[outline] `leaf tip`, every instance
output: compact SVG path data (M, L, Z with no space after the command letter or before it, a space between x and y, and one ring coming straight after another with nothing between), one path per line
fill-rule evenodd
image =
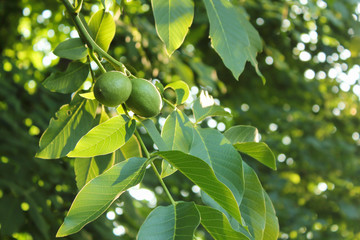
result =
M175 51L176 49L166 47L166 52L169 58L170 58Z
M65 156L70 157L78 157L76 153L76 151L74 150L71 151ZM75 155L74 152L74 151L75 151Z
M238 73L234 71L232 71L234 77L236 81L239 81L240 73Z
M263 86L266 84L266 80L264 76L262 75L260 76L262 80Z
M44 155L42 150L39 150L35 155L34 157L36 158L43 159L53 159L48 156Z
M63 223L58 230L55 237L58 238L67 236L69 234L65 234L63 231L63 225L64 227Z

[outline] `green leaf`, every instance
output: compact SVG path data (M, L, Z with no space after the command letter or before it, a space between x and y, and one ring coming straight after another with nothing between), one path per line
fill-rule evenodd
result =
M76 158L74 164L74 168L76 177L76 181L78 189L81 189L85 184L91 180L104 172L109 169L113 165L121 162L133 157L142 157L140 146L139 142L134 135L121 147L121 148L112 153L105 155L88 158Z
M138 140L135 136L136 135L132 135L130 139L119 149L116 151L115 152L115 163L118 163L130 158L135 157L142 157L141 148L140 144Z
M164 91L164 87L160 81L156 81L154 85L155 85L161 96L163 96Z
M276 217L276 213L273 205L270 198L266 192L264 191L265 202L266 212L266 221L265 228L263 236L263 240L274 240L278 239L279 233L279 227L278 218Z
M236 143L249 142L255 142L258 134L258 130L255 127L243 125L237 125L239 126L234 126L225 131L224 134L227 139L234 144Z
M101 2L104 8L106 9L106 7L105 0L101 0Z
M245 239L245 240L250 239L244 234L240 232L234 230L231 226L227 218L224 214L217 210L210 207L198 205L196 207L200 213L201 219L201 223L203 226L210 234L215 240L236 239L240 240Z
M161 166L161 175L159 175L163 178L164 178L171 175L177 171L177 169L168 162L165 160L163 160Z
M241 73L243 72L247 57L246 49L250 44L246 29L242 25L238 17L238 13L232 4L226 0L203 0L205 4L206 9L210 23L210 37L212 46L221 57L226 67L230 69L236 79L238 79Z
M260 143L256 142L256 136L258 135L258 131L255 127L249 126L244 126L238 125L240 126L234 126L227 130L224 134L228 140L233 143L235 148L242 153L246 154L262 163L267 166L275 170L276 170L276 160L274 155L269 147L265 143L261 142Z
M208 98L204 93L203 97L196 99L193 105L193 114L197 124L206 118L212 116L222 116L231 117L232 115L228 112L226 111L220 106L213 104L209 106L206 105L206 100L204 100Z
M89 21L89 28L91 32L92 37L99 47L101 47L104 51L108 51L110 44L115 36L116 26L112 16L110 13L105 11L105 9L101 9L92 16Z
M176 104L178 105L182 104L188 99L190 90L189 91L189 86L183 81L176 81L171 83L170 83L165 86L165 89L170 88L174 90L176 94Z
M54 159L64 157L73 149L81 137L91 129L96 113L96 109L98 104L96 100L87 100L76 96L69 105L63 105L60 109L50 121L48 129L45 131L40 140L40 148L36 155L37 158Z
M200 222L200 216L198 210L193 202L176 202L176 204L164 207L165 206L160 206L155 209L150 213L141 227L138 233L137 239L142 240L148 240L171 239L175 240L186 239L193 239L194 233Z
M66 156L71 157L90 157L107 154L113 152L118 149L126 143L130 138L133 134L136 127L136 123L134 119L130 121L126 116L122 115L118 115L95 127L89 131L86 135L81 138L73 150Z
M149 135L157 147L160 151L164 151L171 150L166 144L161 136L158 131L154 123L151 119L147 119L143 121L142 122ZM165 160L162 161L162 166L161 177L163 178L168 176L177 171L177 169L172 166Z
M245 191L243 199L240 206L241 213L244 220L249 229L250 232L255 239L262 239L265 227L266 215L265 204L265 200L262 187L260 182L254 170L245 163L244 162L245 184Z
M94 93L92 92L85 92L87 93L83 93L79 94L80 96L86 99L94 100L95 98Z
M102 105L101 108L101 113L99 121L99 125L100 124L110 119L110 118L105 109L104 105Z
M183 0L179 1L165 0L151 0L155 20L155 24L157 32L161 40L165 43L168 55L171 55L176 49L180 47L184 40L187 34L188 30L192 23L194 15L194 4L192 0Z
M69 39L62 42L54 49L53 53L59 57L68 59L73 60L78 60L83 58L87 56L87 49L84 44L80 38L71 38L73 39Z
M178 110L175 110L170 114L166 120L162 130L162 138L167 145L167 150L178 150L182 151L186 153L190 152L191 145L193 140L193 126L192 124L185 114ZM162 168L161 177L166 177L176 172L176 168L172 167L165 159L162 163Z
M213 129L202 129L198 127L194 129L194 138L190 154L191 154L207 162L213 170L217 178L231 190L239 206L244 194L245 184L242 162L243 162L241 156L228 140L219 132ZM202 191L201 196L204 203L224 213L227 217L231 218L228 212L215 201L209 195ZM246 233L245 229L242 230Z
M125 114L125 112L121 104L116 108L116 112L119 114Z
M154 123L151 119L147 119L143 121L142 122L149 135L157 147L160 151L166 151L171 149L166 145L166 144L162 138L156 127Z
M228 140L219 132L213 129L202 129L198 127L194 129L194 138L190 153L190 154L199 158L206 162L213 170L217 178L231 190L239 206L244 193L244 176L242 164L242 159L240 155Z
M243 226L233 217L222 207L207 194L203 191L201 191L201 197L203 202L207 205L214 209L223 213L230 222L230 224L234 230L241 233L246 236L250 239L252 240L254 239L251 235L248 230L248 227L245 225ZM244 224L244 221L242 221L241 224Z
M74 92L80 88L83 83L86 79L89 73L89 68L88 64L80 63L82 62L71 62L67 68L65 72L60 72L52 73L49 77L45 79L43 83L44 87L54 92L64 93L65 94Z
M174 166L188 178L197 185L206 193L213 199L222 207L233 217L239 222L241 223L241 217L237 202L234 196L230 190L221 182L217 179L212 169L207 163L200 159L194 156L178 151L167 151L163 152L158 152L153 154L157 155L165 159Z
M234 144L234 147L239 151L246 154L272 169L276 171L276 160L274 155L271 150L266 143L260 142L245 142L243 143L238 143Z
M85 225L99 217L125 190L137 184L142 180L146 166L146 158L132 158L115 165L105 172L97 177L93 179L80 190L71 206L69 211L63 223L57 233L55 237L63 237L77 232L82 229Z
M193 126L192 124L185 114L184 114L179 110L175 110L167 118L163 127L161 136L167 145L168 149L175 150L179 150L188 153L190 150L193 139Z
M257 60L256 59L257 52L261 52L262 50L262 42L259 34L257 31L247 19L245 15L245 10L242 8L238 8L238 16L240 20L248 35L249 41L250 41L250 45L246 48L247 59L252 65L255 69L259 77L261 77L264 85L266 81L266 79L265 78L260 71Z
M96 177L114 165L114 155L113 153L105 155L88 158L76 158L74 164L74 169L76 177L76 182L78 189L80 189L88 182L92 179Z

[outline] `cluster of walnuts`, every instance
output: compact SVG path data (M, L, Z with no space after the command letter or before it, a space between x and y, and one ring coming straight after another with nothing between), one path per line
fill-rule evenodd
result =
M162 101L160 93L152 83L147 80L139 78L133 78L131 79L121 72L117 71L111 71L102 74L96 81L94 87L94 94L96 99L105 106L114 107L119 105L125 103L127 107L137 115L148 118L158 115L161 109Z

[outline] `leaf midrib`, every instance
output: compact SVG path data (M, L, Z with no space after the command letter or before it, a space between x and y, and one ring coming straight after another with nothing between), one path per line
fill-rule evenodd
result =
M234 59L232 52L229 47L229 45L227 37L225 33L224 28L221 21L219 16L216 10L215 6L213 2L213 0L208 0L212 6L214 10L215 14L220 26L221 26L221 30L224 36L225 42L226 42L227 52L228 50L230 57L231 55L231 59Z
M128 121L129 122L125 122L119 126L120 127L116 129L118 130L116 130L111 134L107 136L104 137L106 138L100 138L100 142L99 140L97 143L90 146L88 144L88 148L82 150L78 152L78 154L83 152L86 151L91 148L95 145L97 145L101 143L104 143L107 139L112 138L114 134L116 134L123 129L121 127L126 124L130 122ZM81 140L80 138L79 142Z
M97 42L98 40L98 36L101 29L102 23L103 25L103 21L105 14L106 14L105 9L104 9L102 14L99 26L97 30L96 35L94 41Z
M171 29L170 24L171 26L170 22L171 24L171 0L169 0L169 5L168 9L169 13L168 20L168 32L169 30L168 38L169 48L170 46L170 41Z

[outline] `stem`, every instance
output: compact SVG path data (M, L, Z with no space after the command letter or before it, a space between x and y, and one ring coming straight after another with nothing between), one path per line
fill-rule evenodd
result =
M128 111L127 110L127 106L126 108L125 103L121 104L124 111L126 115L130 117Z
M74 23L76 26L80 36L82 36L82 40L87 44L89 48L94 50L96 52L101 56L103 57L112 64L119 67L120 71L124 73L126 72L126 68L125 65L118 61L110 55L100 47L97 44L92 38L82 22L78 14L78 13L74 11L76 10L68 0L62 0L67 10L70 14Z
M150 163L156 175L165 191L172 204L174 205L176 204L164 182L155 166L153 162L151 160L151 163ZM147 158L150 158L150 155L146 147L139 134L137 130L135 130L135 134Z
M174 108L172 109L177 109L175 108L177 107L168 100L164 98L163 97L163 101L167 103L169 106L170 104L170 107Z
M62 0L69 13L75 13L75 10L73 5L67 0Z
M88 55L87 58L88 62L91 75L91 77L93 81L94 84L95 82L95 76L94 72L91 67L90 62L90 58Z
M171 195L171 194L165 184L160 175L153 162L151 162L151 165L160 182L164 189L172 204L173 205L175 205L176 204L174 200Z
M95 62L98 66L100 70L102 73L106 73L106 70L103 66L100 61L94 53L94 51L90 49L89 52L89 53L91 57Z
M143 141L142 142L142 137L141 139L140 135L136 129L135 131L135 135L138 139L143 150L147 158L150 158L150 155Z

